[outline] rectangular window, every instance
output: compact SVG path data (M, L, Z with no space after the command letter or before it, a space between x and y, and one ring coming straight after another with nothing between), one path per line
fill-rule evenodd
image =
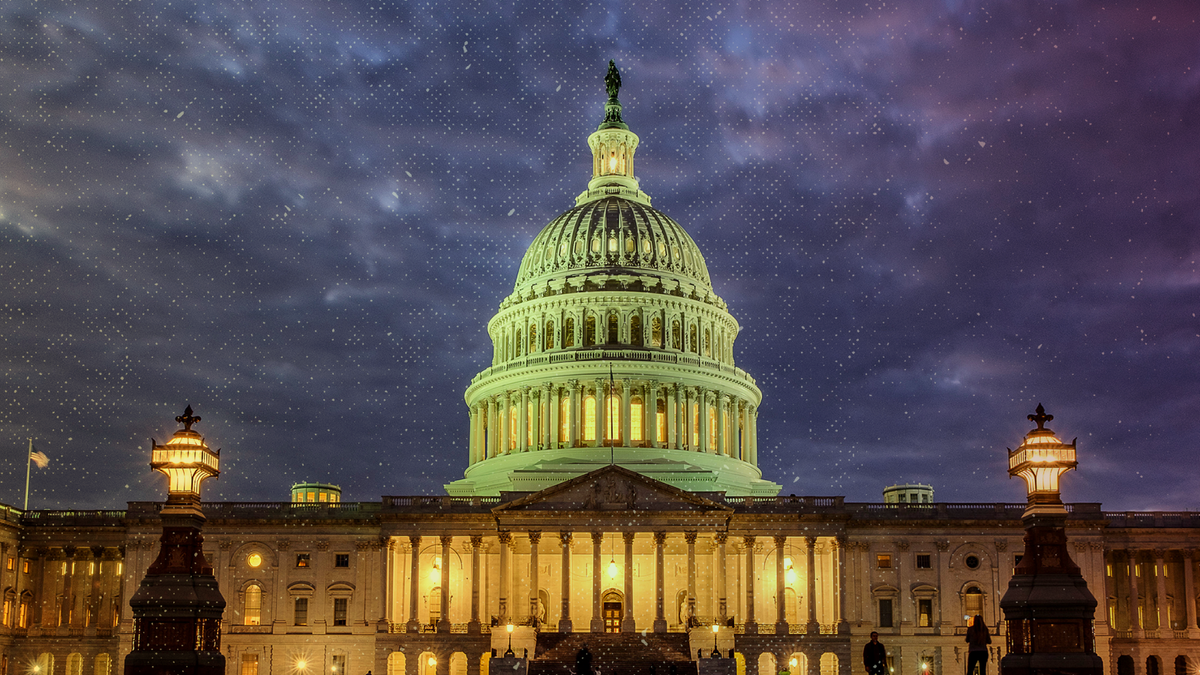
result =
M667 443L667 416L665 411L656 412L657 440L660 443Z
M334 654L332 658L331 672L335 675L341 675L346 672L346 666L347 656L343 654Z
M583 424L582 435L584 441L596 441L596 436L595 430L596 424L596 400L594 396L586 396L583 401Z
M335 598L333 608L333 626L347 626L347 620L348 598Z
M8 557L7 562L7 570L13 570L15 565L15 558L12 557Z
M877 567L881 569L890 569L892 566L892 560L890 554L877 554Z
M306 553L299 553L296 557L296 567L301 568L305 568L310 566L311 559L310 554Z
M241 661L241 666L239 675L258 675L258 654L247 654L243 653Z
M308 598L301 597L294 600L294 625L301 626L307 625Z
M923 627L930 627L933 625L932 616L932 599L918 599L917 603L918 607L918 626Z
M335 554L335 567L342 568L348 568L350 563L350 558L349 554Z
M644 420L644 409L643 405L640 401L636 401L631 404L630 420L631 426L631 439L634 441L644 441L644 436L643 422Z
M28 574L30 570L30 561L26 560L22 562L22 572Z
M879 619L878 626L881 628L893 628L893 599L881 599L878 601L879 613Z
M918 554L916 557L916 568L921 569L931 569L931 554Z

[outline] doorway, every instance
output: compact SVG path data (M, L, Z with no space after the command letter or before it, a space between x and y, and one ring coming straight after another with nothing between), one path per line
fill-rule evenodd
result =
M602 605L604 624L604 631L607 633L619 633L620 629L621 621L623 617L623 598L621 594L615 591L608 591L602 598Z

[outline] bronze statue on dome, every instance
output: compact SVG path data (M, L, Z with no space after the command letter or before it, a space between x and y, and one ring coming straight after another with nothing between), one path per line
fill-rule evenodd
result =
M610 100L616 100L618 97L618 93L621 86L621 76L613 60L610 60L608 70L605 79L607 93Z

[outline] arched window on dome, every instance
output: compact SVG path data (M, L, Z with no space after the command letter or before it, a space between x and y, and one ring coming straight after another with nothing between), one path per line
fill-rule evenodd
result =
M698 354L699 352L698 337L698 331L696 325L691 325L689 328L689 351Z
M585 396L582 402L582 416L583 420L582 439L585 441L596 441L595 429L596 425L596 397L590 394Z
M605 440L618 444L622 443L622 434L623 424L621 414L622 413L621 398L619 395L611 394L607 396L607 410L606 429L604 430Z
M639 347L643 346L642 323L641 316L634 314L630 319L631 345Z
M706 328L704 332L704 354L707 358L712 356L711 330Z
M570 441L570 423L571 413L570 398L567 396L561 396L559 404L559 420L558 441L561 443L566 443Z
M671 335L671 347L676 350L682 351L682 339L681 328L678 320L672 322Z
M553 349L554 345L554 321L547 321L545 332L545 350L548 351Z
M588 315L585 320L585 325L584 329L583 342L583 346L594 346L596 342L596 317L593 315Z
M515 334L515 338L514 343L515 343L514 358L522 356L522 332L518 329Z
M663 346L662 320L656 316L651 319L651 346L658 348Z
M566 239L565 239L560 243L558 257L561 258L565 258L567 253L568 247L568 243Z
M533 355L537 350L537 329L536 325L530 325L528 335L528 353Z
M631 399L630 410L631 436L631 442L635 443L639 443L645 440L644 428L645 410L642 397L636 396Z
M580 257L583 255L584 243L582 239L580 239L575 241L574 248L574 253L576 257Z
M616 312L611 312L608 317L607 344L619 344L619 319Z
M607 249L609 254L616 254L618 251L618 240L615 234L611 234L608 239L608 245Z
M565 348L570 348L575 346L575 320L572 318L567 318L564 325L563 346Z
M625 232L624 236L625 242L625 253L630 256L636 252L635 241L631 234Z

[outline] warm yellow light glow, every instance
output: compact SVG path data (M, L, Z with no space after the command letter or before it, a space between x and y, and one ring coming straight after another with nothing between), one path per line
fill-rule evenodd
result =
M618 572L618 567L614 559L609 562L608 568L608 574L611 579L616 579Z
M712 628L712 632L715 634L719 632L719 627L717 624L713 624L711 628Z
M430 582L436 584L441 582L441 570L442 560L440 556L436 556L433 563L433 568L430 572Z
M787 569L785 573L785 579L787 584L795 584L797 580L797 572L793 569Z
M302 658L296 661L295 665L297 670L304 671L307 667L307 661Z
M431 656L430 656L427 662L428 667L432 667L436 666L437 661L435 657Z
M506 629L508 633L510 633L514 632L515 627L512 623L506 625Z
M610 172L615 172L617 164L617 159L615 155L610 157L608 163Z
M790 659L789 664L792 669L794 669L797 667L798 663L797 659L793 657L793 658Z
M784 557L784 569L787 570L793 568L793 563L791 557Z
M252 568L258 568L262 563L262 556L258 553L251 553L247 558L247 565Z

